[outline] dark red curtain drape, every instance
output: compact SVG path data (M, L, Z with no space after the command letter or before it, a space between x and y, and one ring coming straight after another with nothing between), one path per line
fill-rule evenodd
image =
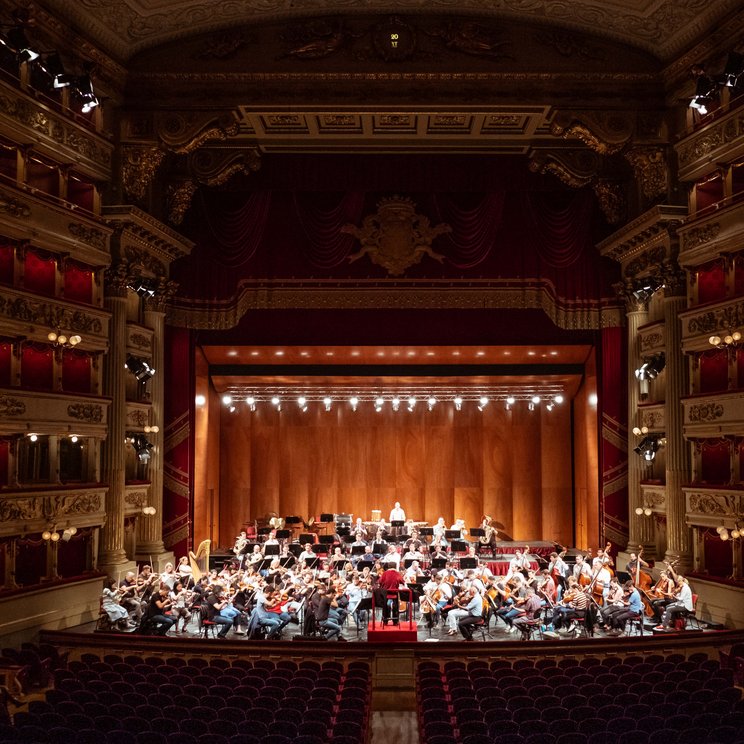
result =
M11 285L13 284L14 270L14 258L15 252L13 246L8 244L0 244L0 283Z
M698 302L701 304L709 302L713 302L725 299L726 293L726 280L723 260L721 259L698 269L697 277L698 293Z
M53 390L53 352L51 348L43 344L24 343L22 350L21 363L21 387L43 390Z
M713 349L702 353L699 358L700 372L700 393L709 393L725 391L728 387L728 353L726 349Z
M733 572L732 555L732 541L722 541L717 533L713 530L706 530L704 534L704 542L705 564L708 573L712 576L724 578L731 576Z
M79 529L75 535L71 536L69 541L60 540L58 544L57 567L58 573L61 577L66 578L74 577L82 575L85 571L87 567L87 561L88 545L91 538L90 529Z
M47 549L47 543L40 535L17 539L17 549L15 571L15 582L22 586L37 585L47 573L46 563Z
M0 439L0 488L8 485L9 481L9 450L10 442L6 439Z
M27 250L24 263L24 285L27 290L47 296L54 296L56 291L56 272L57 266L55 257L45 253L40 253L33 250Z
M9 341L0 340L0 386L7 387L11 385L11 372L12 346Z
M67 261L65 266L64 277L64 298L73 301L88 304L92 304L93 288L93 273L91 269L81 264L71 261Z
M90 356L87 352L71 349L64 351L62 359L62 387L65 392L91 393L91 360Z
M706 440L700 443L700 477L703 482L711 484L729 484L731 475L731 469L730 446L728 440Z

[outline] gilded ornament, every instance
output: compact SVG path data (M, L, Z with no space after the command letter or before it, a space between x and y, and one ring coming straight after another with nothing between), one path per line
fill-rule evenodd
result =
M106 246L106 234L102 231L85 225L80 223L68 223L68 229L71 235L80 241L100 250L105 250Z
M31 215L31 210L30 205L15 198L6 192L0 191L0 213L6 213L14 217L21 217L26 218Z
M138 333L134 333L130 335L129 340L131 344L142 349L150 349L152 345L152 339L148 336Z
M149 501L147 491L126 491L124 498L124 502L138 508L147 505Z
M583 142L591 149L601 155L609 155L617 153L625 144L625 142L613 143L604 140L597 135L587 126L580 122L574 122L564 127L556 122L552 125L551 130L554 135L559 136L565 139L578 139Z
M153 274L159 277L165 276L167 272L163 263L147 251L133 246L127 246L125 253L131 267L141 267Z
M75 419L91 423L101 423L103 419L103 407L99 405L91 404L76 403L68 405L67 410L68 416Z
M718 497L708 494L701 494L690 494L689 498L690 510L695 513L699 514L716 515L726 515L732 513L733 508L733 504L730 498L723 496Z
M121 297L126 296L128 286L132 279L133 274L130 269L129 265L125 262L119 262L108 267L105 272L105 278L106 293L110 296L116 296Z
M668 173L666 159L663 150L656 148L634 148L625 152L625 157L632 166L636 180L640 182L643 195L648 199L654 199L667 193L668 187Z
M646 351L657 347L663 345L663 337L661 333L657 332L646 334L640 337L641 352Z
M24 414L26 410L26 406L23 401L4 394L0 394L0 415L7 416L19 416Z
M125 193L136 200L142 200L148 187L152 181L158 168L165 156L165 151L156 146L147 146L126 145L122 147L122 182Z
M426 254L441 263L444 259L443 255L434 252L431 247L431 243L437 236L451 231L451 227L443 223L432 227L428 218L415 212L415 203L410 199L395 196L379 200L377 214L366 216L361 228L348 224L341 228L342 232L350 234L357 238L362 245L362 250L348 258L351 263L368 254L371 261L387 270L390 275L397 276L402 275L408 267L419 263Z
M620 223L625 219L627 211L627 204L621 184L603 179L598 179L591 184L597 199L600 207L608 223L612 225Z
M101 494L89 493L83 493L81 494L76 494L63 497L60 501L58 515L74 515L85 514L102 510Z
M700 227L693 228L682 234L683 250L690 250L702 244L709 242L717 237L720 231L720 223L713 223Z
M0 298L0 315L4 315L11 319L45 326L51 328L64 328L72 331L96 334L101 334L103 326L99 318L87 315L84 311L78 310L74 311L49 302L34 300L24 296L9 300L5 298Z
M721 308L705 312L690 319L688 323L688 332L691 334L709 334L716 331L727 331L731 329L738 328L744 325L744 302L733 305L727 305Z
M701 404L692 405L689 410L689 422L699 422L712 421L723 416L724 412L723 406L717 403L705 403Z
M0 522L5 522L20 521L27 522L43 517L41 500L34 498L22 498L18 499L0 498Z
M517 115L489 115L486 119L485 127L512 128L521 128L524 120L524 117Z
M148 414L144 411L140 409L136 409L131 411L130 410L128 417L131 423L136 426L143 427L148 423L149 419Z
M172 185L168 188L167 198L169 219L172 224L179 225L182 223L186 213L191 206L192 198L198 187L196 183L192 180L186 180L176 186Z

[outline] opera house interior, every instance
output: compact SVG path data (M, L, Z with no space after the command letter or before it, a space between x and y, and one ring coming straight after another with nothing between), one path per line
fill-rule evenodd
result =
M0 0L0 649L0 740L85 741L336 742L399 740L449 744L489 742L644 742L666 729L666 741L741 741L744 719L744 174L744 9L740 0L364 0ZM272 694L280 712L264 715Z

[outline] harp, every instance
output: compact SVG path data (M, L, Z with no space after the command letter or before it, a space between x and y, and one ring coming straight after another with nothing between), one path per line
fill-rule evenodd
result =
M211 540L207 539L202 541L198 547L196 553L189 551L189 561L192 568L194 581L198 582L202 575L208 574L209 570L209 561Z

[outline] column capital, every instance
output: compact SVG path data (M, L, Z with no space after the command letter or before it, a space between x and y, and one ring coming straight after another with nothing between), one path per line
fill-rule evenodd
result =
M129 263L125 261L119 261L106 269L105 274L105 289L107 297L126 297L128 285L132 282L132 273Z

